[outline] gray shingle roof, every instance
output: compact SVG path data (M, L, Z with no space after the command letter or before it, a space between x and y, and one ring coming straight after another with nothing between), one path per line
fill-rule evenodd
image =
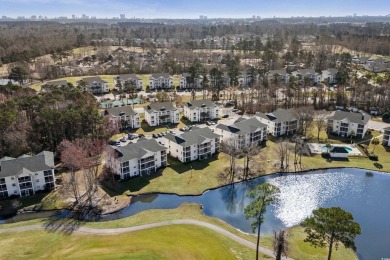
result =
M190 101L184 104L185 107L187 107L192 110L197 108L206 107L212 108L217 106L213 101L209 100L192 100L194 101Z
M50 81L45 83L45 85L52 86L67 86L68 82L65 80L60 80L56 81Z
M277 74L282 76L283 75L290 74L284 69L281 69L277 70L270 70L268 73L269 77L270 76Z
M257 111L256 116L264 118L270 121L272 121L276 123L286 122L290 121L295 120L297 119L295 113L293 109L286 109L278 108L278 109L271 113L266 114L258 112Z
M130 80L134 80L136 81L141 79L137 77L136 74L121 74L123 75L118 75L115 77L125 81Z
M29 174L35 172L49 170L54 168L54 157L52 152L44 151L34 156L22 156L18 158L5 157L0 160L0 178L15 176L25 173Z
M94 77L89 77L83 78L79 81L78 82L78 83L82 81L87 82L85 83L91 84L93 82L107 83L107 82L103 80L98 76Z
M151 75L151 77L156 79L161 77L166 78L166 79L171 77L172 76L168 73L155 73Z
M142 138L138 142L134 143L130 143L125 146L112 148L116 151L117 156L117 160L121 161L119 162L124 162L129 161L135 159L139 159L143 158L146 154L151 152L155 153L157 152L166 150L166 148L159 144L156 140L152 139L147 139Z
M331 73L332 74L336 75L338 71L339 70L334 68L330 68L326 70L323 71L327 71Z
M235 124L230 125L230 126L222 124L218 124L216 127L225 131L228 131L232 133L239 134L244 134L251 133L255 132L258 128L266 128L267 126L259 121L259 120L253 117L254 118L246 119L240 118L233 123Z
M133 110L131 106L125 106L123 107L118 107L110 108L105 110L105 114L109 114L115 116L120 116L120 114L124 113L128 116L136 115L137 113Z
M186 147L197 144L201 144L203 142L207 139L212 139L219 138L219 135L213 133L210 129L206 127L207 128L194 128L190 131L182 134L180 135L166 134L165 138L172 142L174 142L181 146Z
M156 103L152 103L147 106L144 107L145 111L151 112L156 111L164 111L162 110L168 111L172 111L176 110L176 106L175 108L172 102L154 102Z
M339 121L340 120L347 119L352 123L363 124L367 124L368 122L371 118L371 116L363 112L350 112L337 110L339 111L333 111L329 118L331 120L335 120Z

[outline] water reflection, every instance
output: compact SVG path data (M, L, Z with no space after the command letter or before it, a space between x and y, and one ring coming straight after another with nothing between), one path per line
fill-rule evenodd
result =
M390 198L390 175L374 172L373 177L368 177L365 170L351 169L343 169L341 170L324 170L301 174L289 174L269 176L250 181L229 186L206 192L201 196L151 195L143 196L133 201L132 205L115 214L105 217L106 220L126 217L147 209L160 209L175 208L185 202L193 202L202 204L205 214L218 218L245 232L251 232L250 220L245 219L244 208L249 204L250 200L246 195L252 189L259 184L266 181L278 186L281 191L281 199L279 204L268 208L262 228L262 234L271 234L273 230L294 226L298 224L311 214L312 210L321 207L327 207L338 206L352 213L362 228L362 234L355 240L358 248L359 259L379 259L385 255L390 256L389 240L390 234L390 223L388 219L390 212L389 202Z

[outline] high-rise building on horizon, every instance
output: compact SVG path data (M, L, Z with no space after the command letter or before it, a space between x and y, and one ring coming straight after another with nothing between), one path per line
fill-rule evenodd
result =
M125 14L120 14L120 19L122 20L126 19L126 18Z

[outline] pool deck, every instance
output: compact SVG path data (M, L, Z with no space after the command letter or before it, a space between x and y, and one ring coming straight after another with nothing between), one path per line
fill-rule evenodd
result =
M307 144L312 154L320 154L324 151L321 149L326 146L325 144L315 143L309 143ZM332 146L339 147L346 147L352 149L352 151L349 151L349 155L356 156L362 156L362 153L359 151L360 150L353 145L343 144L332 144Z

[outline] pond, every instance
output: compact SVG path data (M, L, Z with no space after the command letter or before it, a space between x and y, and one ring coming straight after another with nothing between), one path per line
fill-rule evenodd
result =
M185 202L193 202L202 204L205 214L218 218L245 232L251 232L250 220L246 220L243 211L250 201L246 194L257 185L264 182L269 182L279 187L281 191L279 204L268 208L264 223L262 227L262 234L270 234L274 230L298 225L316 208L338 206L352 213L356 221L361 225L362 234L356 238L359 259L379 259L390 256L390 217L390 175L385 173L373 172L369 174L364 170L348 168L344 169L319 170L306 173L292 174L279 174L263 177L253 180L209 191L200 196L182 196L162 194L145 195L134 198L132 204L119 212L102 217L104 221L123 218L148 209L163 209L174 208Z

